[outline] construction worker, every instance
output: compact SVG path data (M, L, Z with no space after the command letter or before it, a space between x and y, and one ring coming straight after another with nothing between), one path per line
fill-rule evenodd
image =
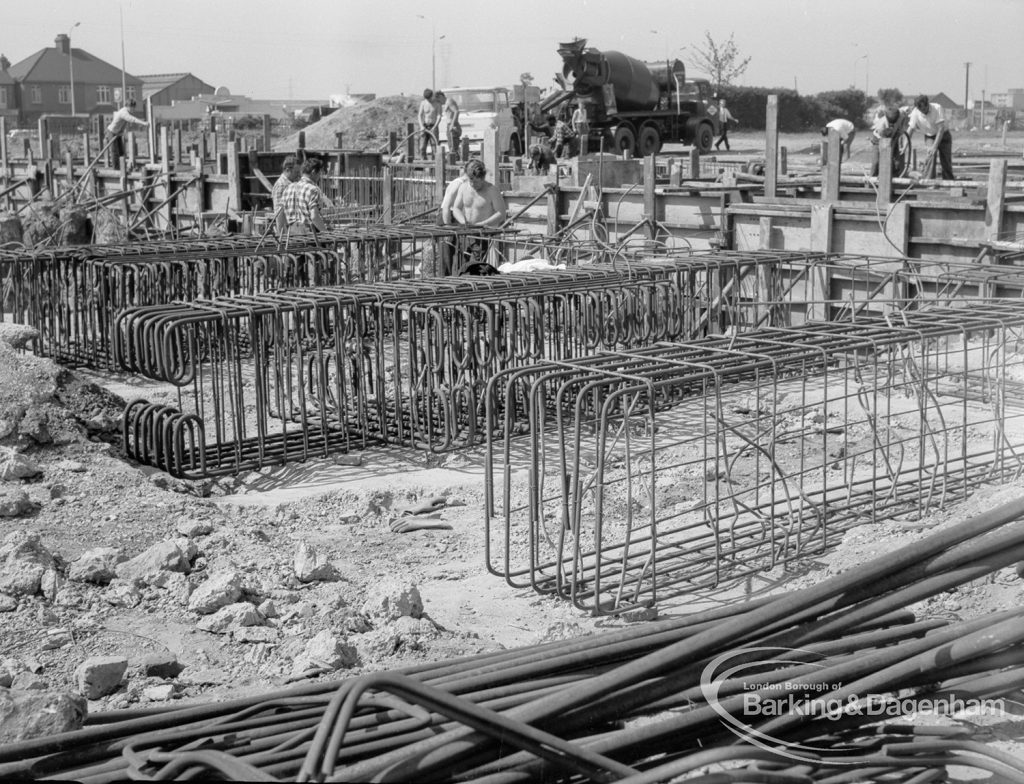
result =
M323 217L324 197L319 185L323 164L319 159L309 158L302 164L300 180L290 184L285 188L282 199L288 234L322 231L326 231L326 224Z
M440 117L433 90L428 88L423 91L423 99L420 103L417 114L421 137L420 144L420 150L421 158L428 159L428 149L436 149L437 140L436 133Z
M466 226L479 226L498 227L505 222L507 215L507 203L498 188L486 179L486 168L480 160L474 159L468 162L465 168L466 182L458 189L452 204L452 214L456 223ZM483 237L464 237L465 243L461 253L460 275L470 275L489 274L494 268L486 262L489 251L489 240Z
M951 160L951 150L952 140L941 105L930 101L927 95L918 95L910 114L906 132L912 136L915 130L921 130L926 142L930 142L925 168L924 178L934 178L936 158L941 166L941 177L945 180L955 180Z
M454 156L454 160L458 161L460 156L460 148L462 133L459 121L460 107L453 97L447 97L443 91L439 91L434 95L442 107L442 113L445 123L449 152Z
M855 125L850 121L843 118L838 118L831 121L821 128L821 134L827 137L829 130L835 130L839 137L842 151L846 151L845 152L847 161L851 157L852 144L855 134ZM839 159L842 160L842 152Z
M135 117L132 112L137 106L135 99L130 99L126 105L115 111L107 128L108 133L112 136L111 151L114 167L118 166L121 158L125 156L123 134L127 128L131 126L148 127L148 122Z
M288 186L297 181L301 176L301 168L298 158L293 155L287 155L283 161L281 175L273 186L271 194L275 225L279 235L283 235L287 228L287 221L284 210L283 201L284 194Z

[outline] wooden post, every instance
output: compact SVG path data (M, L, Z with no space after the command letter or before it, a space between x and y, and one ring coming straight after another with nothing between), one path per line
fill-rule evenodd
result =
M779 149L780 158L779 159L779 174L784 177L788 175L788 148L782 145Z
M700 154L699 150L696 146L690 147L689 156L689 175L691 179L699 179L701 175L700 168Z
M0 182L6 187L10 173L8 167L8 157L6 127L6 121L4 117L0 116ZM9 207L12 201L8 193L7 200Z
M68 150L65 155L65 162L67 186L69 190L74 186L74 170L73 161L74 161L72 152Z
M127 157L123 156L119 159L120 175L120 189L123 193L128 190L128 180ZM121 200L126 228L131 224L131 205L132 197L127 197Z
M773 218L766 216L762 216L759 220L759 241L758 250L772 250L772 240Z
M643 163L643 216L645 221L647 238L651 240L657 239L658 232L657 225L656 178L656 156L652 154L645 157Z
M83 132L81 137L83 152L83 164L87 169L91 162L90 141L88 132Z
M769 95L767 99L766 116L766 164L764 190L765 196L772 198L776 196L778 176L778 148L779 144L778 133L778 95Z
M159 148L159 159L161 164L169 171L172 158L172 152L170 147L169 130L168 125L162 125L160 129ZM156 157L154 154L153 158L155 161Z
M262 134L263 150L269 151L272 147L271 118L269 114L264 114L262 120Z
M176 164L180 164L184 163L182 131L179 123L179 127L175 128L173 132L173 138L174 160Z
M1007 159L991 159L987 187L986 211L985 215L986 238L990 240L998 240L1002 230L1007 171Z
M435 145L434 150L434 201L438 206L441 204L446 188L445 176L446 172L445 163L446 163L445 152L441 145Z
M893 187L892 178L892 138L881 137L878 146L879 164L876 202L879 206L887 209L892 200Z
M497 184L500 158L501 153L498 149L497 136L497 129L493 127L489 127L484 130L483 147L483 161L492 182Z
M833 229L833 215L834 203L830 201L811 205L811 223L810 246L812 251L827 253L831 252L831 244Z
M46 117L41 117L38 121L37 125L39 142L38 152L40 159L45 159L48 154L47 146L48 136L48 123Z
M126 145L126 157L134 164L137 158L137 147L135 134L131 132L127 134Z
M840 187L841 159L843 147L836 129L829 129L827 141L827 164L825 168L821 192L821 198L825 201L839 201Z
M299 150L305 150L306 146L306 139L304 130L300 130L298 134L298 139L297 146Z
M561 204L562 190L556 186L548 190L547 205L547 236L551 237L555 235L559 228L560 202Z
M156 152L158 137L152 102L152 96L146 97L146 119L149 124L147 127L147 139L149 154L149 158L152 163L158 163ZM160 153L162 156L166 148L166 146L161 146Z
M198 155L200 163L205 162L209 158L208 154L207 137L205 134L201 134L199 138L199 144Z
M394 171L392 166L386 165L383 171L382 196L382 222L387 225L392 223L394 214L393 198L394 176Z
M344 133L339 131L335 133L336 143L336 148L340 150L343 149L343 139Z
M410 161L415 160L416 156L416 145L417 139L416 126L412 123L407 123L407 159Z
M398 141L397 132L391 131L388 135L388 144L387 148L389 157L393 156L396 153L398 145Z

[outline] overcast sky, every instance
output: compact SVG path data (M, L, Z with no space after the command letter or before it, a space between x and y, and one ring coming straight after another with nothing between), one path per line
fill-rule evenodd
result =
M126 71L133 74L190 72L208 83L257 98L323 98L336 93L417 94L431 84L433 63L437 86L507 84L529 71L541 87L548 87L561 67L556 44L580 36L596 48L617 50L646 61L679 56L693 73L688 49L702 44L705 30L719 43L732 35L741 53L751 59L740 85L793 88L810 93L856 86L873 94L881 87L897 87L907 93L944 91L957 102L964 101L968 61L970 99L1024 85L1024 0L700 0L495 0L435 0L429 3L410 0L27 0L1 0L0 49L14 63L52 43L55 35L72 30L72 44L116 65L121 63L121 21L123 17Z

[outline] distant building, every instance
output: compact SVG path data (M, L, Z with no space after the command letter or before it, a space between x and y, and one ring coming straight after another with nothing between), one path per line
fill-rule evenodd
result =
M16 122L18 117L17 92L17 83L6 69L0 68L0 116L9 122Z
M268 114L275 119L292 119L296 113L308 106L324 103L321 99L294 99L289 101L256 99L243 95L234 95L224 88L218 88L216 92L198 94L187 100L174 102L172 106L154 106L154 117L160 121L184 121L200 119L213 114L260 115Z
M213 85L208 84L190 73L172 73L170 74L152 74L139 76L143 83L142 96L154 106L170 106L179 101L189 101L201 94L213 93L215 89Z
M82 49L72 48L67 34L59 34L53 47L42 49L10 67L8 73L17 82L18 102L21 121L27 123L35 121L43 114L70 114L72 109L71 88L73 78L75 114L111 113L118 107L122 84L122 71ZM125 100L142 99L142 81L135 76L124 74Z
M1024 88L1012 88L1003 93L993 93L990 97L991 103L995 106L1001 108L1005 107L1017 111L1024 110Z

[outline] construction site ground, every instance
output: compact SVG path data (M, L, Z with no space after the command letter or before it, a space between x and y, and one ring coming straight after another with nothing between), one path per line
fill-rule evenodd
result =
M62 370L51 361L0 350L0 420L11 407L40 407L51 418L49 442L20 438L19 447L42 471L35 479L0 483L0 489L23 488L33 503L32 511L17 517L0 517L0 540L18 529L38 532L43 545L66 565L88 549L110 545L133 557L157 542L180 538L188 523L207 522L211 531L191 537L199 552L188 582L193 587L214 571L235 568L248 574L259 591L279 605L274 637L248 643L198 628L180 590L151 587L136 591L69 581L59 603L32 596L0 611L0 658L34 671L49 687L74 689L74 669L89 656L114 655L130 659L129 674L121 689L89 705L92 712L150 704L143 691L155 681L140 676L134 666L148 653L173 653L185 668L175 681L175 701L222 699L274 689L293 680L292 662L312 635L325 628L351 628L353 640L367 630L359 612L364 601L389 580L417 585L433 629L389 636L361 649L357 666L318 677L331 678L644 623L647 616L594 618L559 599L512 587L484 568L484 448L439 455L399 448L375 448L344 458L310 460L214 481L186 482L122 459L116 423L126 399L147 394L148 380L123 374ZM682 596L658 604L660 618L753 594L785 591L820 580L1024 494L1024 481L1008 484L979 486L968 499L919 519L889 520L852 529L837 547L788 571L780 569L698 598ZM1019 565L914 607L922 618L969 618L1023 604L1024 588ZM292 568L295 552L303 541L327 556L341 577L337 581L297 583ZM403 513L433 499L443 499L436 522L450 527L396 532L391 526ZM991 728L997 746L1024 757L1024 715ZM734 149L756 151L755 135L735 134ZM856 142L854 160L867 153L866 141ZM93 383L117 397L98 395ZM999 143L994 133L983 144Z

